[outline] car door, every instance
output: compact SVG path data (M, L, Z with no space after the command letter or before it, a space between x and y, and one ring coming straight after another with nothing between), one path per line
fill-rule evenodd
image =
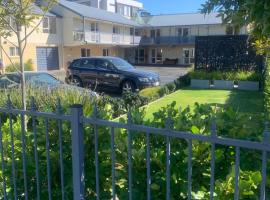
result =
M82 60L81 58L79 64L73 65L73 69L77 70L76 71L76 75L77 73L83 82L85 86L89 86L93 87L96 85L97 79L97 70L95 67L95 59L87 58L83 58Z
M97 59L96 62L96 66L98 70L98 80L101 87L106 88L118 88L120 83L120 74L119 72L113 65L109 60L105 59Z

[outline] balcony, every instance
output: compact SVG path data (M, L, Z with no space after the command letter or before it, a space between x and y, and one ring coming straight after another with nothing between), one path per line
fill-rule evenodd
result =
M76 41L83 41L84 39L84 32L82 31L73 31L73 40Z
M150 37L142 37L140 41L140 45L155 45L159 44L168 45L179 45L183 44L184 45L195 44L195 36L178 37L176 36L163 36L154 38Z
M128 45L138 45L140 42L142 37L138 36L126 35L109 33L101 32L97 32L85 31L87 32L79 31L73 31L73 41L85 42L89 43L102 44L109 44Z
M100 43L100 33L98 32L85 32L85 40L90 43Z

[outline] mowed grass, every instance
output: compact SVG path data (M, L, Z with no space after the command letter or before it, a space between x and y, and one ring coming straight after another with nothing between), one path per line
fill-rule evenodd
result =
M146 106L146 114L145 118L150 120L153 116L153 113L157 112L161 108L166 106L174 101L176 102L176 106L183 109L189 106L192 108L196 102L200 104L209 104L215 106L215 105L224 107L230 106L242 113L246 113L254 115L261 114L263 111L263 96L262 92L254 91L241 91L235 90L231 91L227 90L205 90L187 89L179 90Z

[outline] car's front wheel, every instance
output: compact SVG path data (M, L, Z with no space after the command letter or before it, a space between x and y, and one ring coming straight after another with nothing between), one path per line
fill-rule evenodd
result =
M135 86L133 82L129 81L125 81L122 85L122 93L129 92L135 92L136 87Z
M76 76L74 76L70 78L70 84L78 87L83 87L83 84L80 78Z

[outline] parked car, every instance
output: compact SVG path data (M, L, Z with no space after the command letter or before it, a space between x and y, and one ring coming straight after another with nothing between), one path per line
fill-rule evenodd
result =
M63 88L69 90L73 89L78 90L84 92L87 90L82 88L66 84L56 78L50 74L46 72L25 72L25 78L26 86L37 87L45 87L46 89L50 89ZM0 75L0 89L6 89L19 88L21 83L21 77L19 73L7 73L3 75ZM96 92L90 91L90 95L97 96Z
M130 64L124 60L120 58L116 57L87 57L85 58L76 59L72 61L68 68L66 77L66 81L71 84L82 87L100 88L106 90L119 90L123 92L126 91L134 91L143 89L149 87L160 86L160 80L159 75L155 73L138 70Z

